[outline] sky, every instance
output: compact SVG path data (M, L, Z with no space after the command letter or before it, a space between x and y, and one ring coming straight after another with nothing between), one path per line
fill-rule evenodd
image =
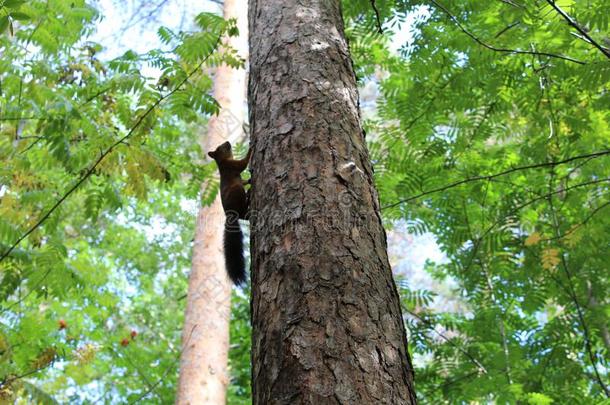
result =
M97 5L103 18L98 24L97 32L91 39L102 44L106 47L106 56L110 58L118 56L130 49L138 53L143 53L161 46L157 36L157 31L160 26L165 26L176 31L189 29L193 24L194 17L201 12L218 12L222 9L217 3L210 1L178 0L156 0L147 2L141 1L107 0L96 0ZM147 8L134 7L133 3L145 3ZM162 3L162 7L155 6Z

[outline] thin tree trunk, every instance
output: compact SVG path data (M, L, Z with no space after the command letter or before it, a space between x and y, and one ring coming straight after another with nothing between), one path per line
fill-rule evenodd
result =
M398 297L387 256L385 233L381 223L378 198L372 180L372 170L361 126L355 77L344 32L339 0L250 0L249 13L250 39L250 72L249 97L251 136L254 152L251 164L253 175L251 219L253 349L253 404L411 404L416 403L412 370Z
M226 401L226 392L229 380L227 368L228 357L231 283L227 276L224 260L222 238L225 216L218 196L210 207L201 207L197 219L193 249L192 267L190 276L183 332L183 346L180 364L180 373L176 400L176 404L211 405L224 405ZM228 139L234 140L243 134L243 118L245 114L245 85L246 73L244 69L238 70L221 65L215 72L214 96L222 108L220 115L209 120L207 137L202 137L202 148L205 152L214 149L220 144ZM237 18L240 38L230 38L230 44L244 57L247 52L247 25L245 1L235 0L224 0L224 18Z

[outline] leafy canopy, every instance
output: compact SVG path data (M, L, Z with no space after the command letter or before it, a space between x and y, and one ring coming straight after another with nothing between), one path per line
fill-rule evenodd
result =
M210 178L215 168L200 162L197 130L202 118L218 112L217 102L209 94L213 82L204 69L223 63L238 68L244 64L235 51L223 45L222 37L237 34L235 23L207 13L196 16L196 31L175 33L165 27L158 30L162 47L140 55L130 51L108 62L101 58L102 46L87 40L100 16L86 1L0 1L0 301L0 395L2 402L22 396L34 402L133 401L149 398L161 403L171 402L174 394L186 273L190 263L189 245L193 222L191 205L197 201L202 180L209 184L201 198L204 204L214 198L217 187ZM142 68L158 70L159 78L147 77Z
M402 221L414 234L433 233L448 261L428 264L425 270L437 280L436 293L443 292L444 285L454 285L453 291L435 297L434 291L417 291L416 286L403 284L404 307L411 339L409 343L417 363L416 378L418 396L423 403L493 402L498 403L599 403L609 396L608 362L610 346L608 327L608 236L610 229L610 58L607 1L395 1L376 1L379 18L365 1L351 2L346 11L351 18L349 30L358 76L377 85L376 111L366 123L384 215L390 221ZM413 38L393 53L389 30L411 29ZM385 37L377 34L378 23L387 29Z
M448 260L425 266L436 284L427 290L403 278L399 283L415 364L418 397L422 403L602 403L608 395L608 260L610 157L610 69L607 0L523 1L430 0L426 1L357 0L343 3L351 51L360 83L377 91L370 108L364 105L367 135L385 219L397 232L404 228L415 234L432 233ZM193 213L187 206L197 198L202 180L206 185L199 199L209 203L217 190L211 167L201 164L194 129L201 115L217 113L218 106L209 95L212 80L199 69L225 63L238 68L243 62L218 39L236 33L234 23L205 13L197 18L198 31L185 33L159 28L161 48L141 55L129 52L109 62L100 59L101 45L86 41L100 15L84 1L0 1L0 255L0 394L3 399L21 397L36 402L173 402ZM250 403L248 301L240 293L233 311L230 403ZM408 28L413 36L397 50L391 34ZM145 65L159 70L154 80L142 73Z

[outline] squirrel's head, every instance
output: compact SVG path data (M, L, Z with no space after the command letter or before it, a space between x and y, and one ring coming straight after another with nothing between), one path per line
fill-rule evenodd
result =
M227 141L222 144L216 148L216 150L208 152L208 156L218 161L218 160L222 160L233 157L232 153L232 149L231 145L229 141Z

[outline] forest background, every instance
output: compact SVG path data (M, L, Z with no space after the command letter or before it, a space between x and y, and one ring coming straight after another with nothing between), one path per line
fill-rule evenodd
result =
M390 246L390 257L398 283L416 371L416 390L421 403L606 403L608 392L608 266L610 206L610 42L608 0L522 1L361 1L343 2L345 23L361 91L361 106ZM113 2L0 0L0 395L4 400L85 403L172 403L175 394L187 278L196 208L216 197L215 166L204 159L198 142L208 117L219 112L211 93L211 68L223 63L244 69L243 58L223 45L222 37L237 34L234 23L221 20L217 2L202 3L200 11L187 1ZM250 360L249 293L247 288L234 291L231 332L229 404L250 403Z

